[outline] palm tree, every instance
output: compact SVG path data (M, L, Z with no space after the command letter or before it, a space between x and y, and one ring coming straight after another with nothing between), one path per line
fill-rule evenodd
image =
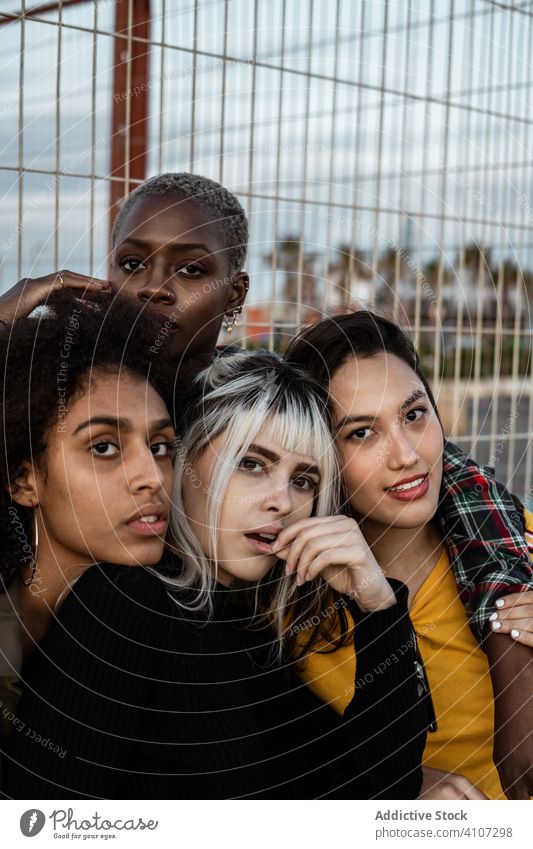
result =
M362 251L346 243L341 243L335 251L336 261L329 265L328 276L337 285L339 292L339 311L346 312L354 304L354 291L357 296L358 283L370 281L371 275L367 255Z
M313 308L319 308L319 296L315 266L318 254L305 249L305 245L296 235L288 235L276 241L276 246L274 250L263 257L269 264L274 266L274 271L281 270L285 273L282 290L282 302L281 317L285 320L292 318L296 311L297 303ZM299 296L299 286L301 286L301 296Z

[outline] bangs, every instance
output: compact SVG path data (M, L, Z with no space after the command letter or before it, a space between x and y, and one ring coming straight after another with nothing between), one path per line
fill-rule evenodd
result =
M263 421L260 431L266 438L283 447L287 453L299 454L313 459L317 464L321 465L330 449L331 437L320 417L312 415L309 409L305 410L301 409L271 412L267 419Z
M230 479L244 453L261 436L278 444L288 453L301 454L316 463L320 471L320 482L313 512L315 516L335 515L339 506L339 468L335 446L319 404L313 396L307 396L305 408L299 399L289 398L280 409L263 401L243 410L229 423L216 461L210 489L210 507L208 511L208 520L212 529L218 526L219 512ZM212 545L216 546L214 534Z
M299 454L310 458L321 467L331 465L332 438L318 406L309 398L310 402L305 409L302 404L285 405L284 409L269 410L264 404L258 404L247 410L241 410L237 421L234 420L228 429L224 446L221 452L222 457L236 459L253 443L258 441L259 436L280 445L288 453Z

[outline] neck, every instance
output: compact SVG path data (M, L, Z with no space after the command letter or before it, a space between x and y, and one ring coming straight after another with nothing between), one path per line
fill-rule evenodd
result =
M414 575L418 573L422 564L429 562L433 565L438 559L442 550L442 537L436 523L430 522L421 527L415 528L404 528L388 527L374 522L370 519L363 519L360 523L361 530L376 559L386 575L390 577L397 577L405 581Z
M23 582L19 585L19 596L23 643L23 648L25 655L43 637L53 616L55 608L61 596L84 571L90 567L93 563L62 563L47 550L42 551L39 545L39 553L35 569L31 567L26 568L22 575ZM24 581L31 581L27 586Z
M20 593L31 601L30 607L35 610L43 611L48 609L52 612L62 594L92 563L62 565L55 563L47 563L45 558L39 557L35 570L29 567L22 578L32 582L27 585L23 583Z

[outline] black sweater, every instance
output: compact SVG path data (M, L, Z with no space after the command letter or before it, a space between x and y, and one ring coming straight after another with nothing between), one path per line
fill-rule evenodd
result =
M161 580L143 568L98 565L90 568L76 583L39 646L34 651L23 669L24 692L18 710L19 723L4 754L3 795L7 798L320 798L415 798L421 785L421 760L428 721L426 705L419 695L414 663L413 634L407 611L407 592L404 584L392 581L398 604L384 611L363 615L351 601L350 609L356 621L357 688L342 719L313 696L289 670L259 662L258 638L228 620L228 604L217 605L223 615L204 625L173 602Z

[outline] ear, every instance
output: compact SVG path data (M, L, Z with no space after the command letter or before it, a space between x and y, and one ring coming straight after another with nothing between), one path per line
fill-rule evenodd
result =
M39 502L34 465L28 462L24 462L21 471L10 485L10 495L12 500L22 506L34 508Z
M242 307L246 298L249 288L249 277L247 273L243 271L236 274L232 279L228 293L228 299L226 307L226 311L229 312Z

